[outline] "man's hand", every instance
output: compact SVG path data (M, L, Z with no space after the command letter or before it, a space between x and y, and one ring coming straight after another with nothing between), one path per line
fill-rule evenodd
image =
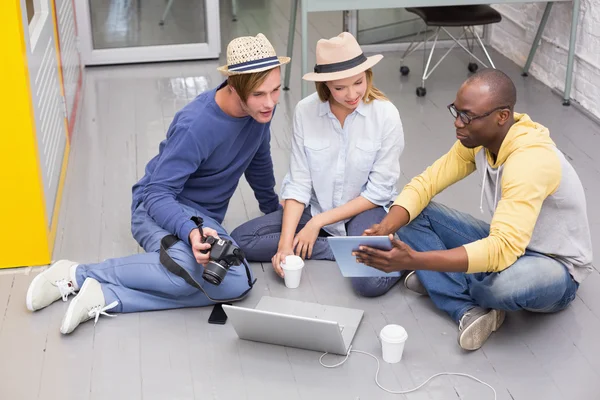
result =
M375 224L363 232L363 236L386 236L395 233L402 227L409 223L410 217L408 211L401 206L393 205L383 220L379 224Z
M281 263L285 260L286 256L294 254L292 247L288 246L279 247L277 252L272 258L272 264L274 269L279 276L283 278L285 273L281 267Z
M315 220L313 217L305 226L295 237L293 243L292 248L295 249L295 254L305 259L311 257L314 244L318 237L321 227Z
M360 246L358 251L351 253L357 257L357 262L359 262L387 273L396 271L411 270L415 270L415 256L416 252L403 242L394 238L390 233L389 237L394 247L390 251L376 249L366 246Z
M191 231L189 236L189 240L192 248L194 257L198 263L204 266L208 263L209 259L209 251L205 254L200 251L205 251L210 249L210 245L207 243L203 243L202 240L199 229L196 228ZM203 232L205 236L213 236L219 238L217 231L211 228L203 227Z
M363 236L385 236L389 234L391 234L380 224L374 224L369 228L365 229L364 233L363 231Z

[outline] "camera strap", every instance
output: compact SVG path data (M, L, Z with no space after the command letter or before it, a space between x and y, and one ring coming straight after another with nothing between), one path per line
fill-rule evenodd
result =
M252 288L257 280L252 281L249 266L245 260L242 261L244 265L247 275L249 288L236 298L222 299L214 299L210 297L204 289L190 274L187 270L182 267L168 254L168 250L181 239L173 235L167 235L161 240L160 253L160 261L163 266L172 273L183 278L185 282L203 292L210 301L217 303L222 303L242 300Z

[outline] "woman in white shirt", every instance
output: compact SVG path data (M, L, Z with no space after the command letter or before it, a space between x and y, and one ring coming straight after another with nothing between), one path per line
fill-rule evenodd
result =
M382 59L381 55L365 57L357 41L351 34L345 32L329 40L319 39L316 53L317 63L313 73L306 74L303 79L316 82L316 92L300 101L296 106L293 124L292 150L289 171L282 182L281 197L285 202L284 209L252 220L235 229L231 235L244 252L248 260L265 262L271 260L276 273L283 276L280 264L287 255L295 254L304 258L334 260L326 236L361 236L365 229L382 220L386 213L385 207L391 204L397 195L397 184L400 174L400 156L404 147L404 134L398 109L373 84L372 67ZM385 277L381 278L353 278L352 283L355 291L364 296L378 296L388 291L400 278Z

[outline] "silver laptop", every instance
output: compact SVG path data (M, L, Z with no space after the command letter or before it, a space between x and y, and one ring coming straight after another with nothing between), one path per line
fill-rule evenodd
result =
M239 338L259 342L343 355L347 353L364 314L363 310L332 306L273 297L263 296L255 309L227 305L223 307Z

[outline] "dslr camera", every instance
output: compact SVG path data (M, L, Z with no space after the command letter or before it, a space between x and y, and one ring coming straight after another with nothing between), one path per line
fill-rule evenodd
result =
M239 265L244 261L245 257L242 250L234 244L231 240L218 238L211 236L205 236L202 229L203 221L201 217L193 217L192 219L198 227L202 238L203 243L207 243L211 246L209 250L202 251L203 253L210 252L209 262L207 264L202 275L203 279L212 284L218 286L224 279L230 267L235 265Z

